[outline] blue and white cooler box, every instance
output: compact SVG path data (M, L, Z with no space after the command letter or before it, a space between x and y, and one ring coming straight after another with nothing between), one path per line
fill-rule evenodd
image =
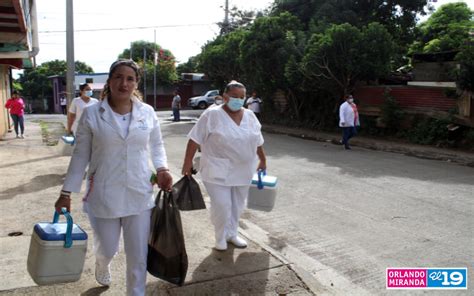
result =
M80 279L84 264L87 250L87 233L77 225L73 223L73 220L69 213L63 207L63 213L68 222L58 222L59 218L59 214L55 212L52 224L48 222L43 222L35 224L31 240L30 245L27 263L27 269L34 282L41 285L70 282L76 281Z
M275 203L277 191L277 177L273 176L266 175L266 171L259 171L258 173L254 174L251 185L249 189L249 194L247 203L247 207L251 209L270 212L273 208Z

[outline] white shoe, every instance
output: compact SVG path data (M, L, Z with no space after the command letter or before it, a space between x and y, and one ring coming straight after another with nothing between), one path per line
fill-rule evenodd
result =
M99 284L104 286L108 286L111 284L112 280L110 272L110 265L104 266L96 262L95 271L95 276L96 280Z
M223 251L227 250L227 243L224 239L224 241L218 242L216 242L215 247L215 249L219 251Z
M18 135L16 135L16 138L20 138L20 136Z
M243 239L237 236L235 236L228 239L228 242L232 243L235 247L240 248L246 248L247 246L247 242Z
M24 135L22 133L21 138L22 139L24 139Z

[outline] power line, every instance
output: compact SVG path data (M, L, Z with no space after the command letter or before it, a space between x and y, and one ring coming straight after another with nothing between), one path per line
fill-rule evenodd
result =
M206 24L192 24L172 25L150 26L131 27L113 28L88 29L83 29L75 30L75 32L88 32L107 31L114 31L135 30L149 29L158 28L171 28L182 27L201 26L205 26L214 25L218 23L208 23ZM55 30L53 31L50 30L46 31L40 31L38 32L44 34L57 33L63 33L67 31L63 30Z

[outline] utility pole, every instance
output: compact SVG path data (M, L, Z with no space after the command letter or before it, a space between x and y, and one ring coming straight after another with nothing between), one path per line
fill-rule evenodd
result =
M225 15L223 27L223 33L225 34L229 32L229 0L226 0L225 3Z
M66 52L67 64L66 83L67 101L69 106L73 99L75 95L74 79L75 75L75 70L74 47L74 38L73 15L73 0L67 0L66 3Z
M157 55L156 34L156 28L154 31L154 74L153 81L154 99L154 105L153 105L156 112L157 97L156 96L156 71L158 59Z

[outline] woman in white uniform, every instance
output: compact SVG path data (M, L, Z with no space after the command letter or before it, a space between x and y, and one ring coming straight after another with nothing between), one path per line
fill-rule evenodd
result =
M188 135L189 140L187 146L182 171L182 175L191 175L193 160L196 150L200 145L202 151L200 170L202 179L211 199L211 220L215 229L215 249L222 251L226 250L228 241L238 248L246 248L247 242L238 236L239 219L245 207L251 181L256 169L266 169L266 157L262 146L264 142L261 132L261 125L252 111L242 108L244 103L246 90L243 84L233 81L226 86L223 96L224 104L215 108L210 109L203 113L196 124Z
M79 85L80 92L80 96L73 99L70 105L69 110L67 116L67 130L68 134L75 134L76 132L79 120L85 108L99 102L96 98L92 98L93 92L91 87L86 83Z
M118 250L120 235L122 231L127 265L126 277L127 295L145 295L146 279L147 245L150 228L150 218L151 210L154 206L153 189L149 181L152 171L149 167L148 161L150 156L157 173L158 185L161 189L171 190L172 178L167 169L167 160L158 119L152 107L142 102L137 91L139 80L139 66L131 60L120 60L112 64L102 100L98 103L85 109L79 123L76 135L76 144L61 193L55 205L57 211L64 206L70 211L71 200L70 196L71 192L80 192L85 169L89 166L87 177L86 197L84 199L84 207L89 217L94 234L94 249L96 257L95 277L99 284L107 286L111 284L110 263Z

